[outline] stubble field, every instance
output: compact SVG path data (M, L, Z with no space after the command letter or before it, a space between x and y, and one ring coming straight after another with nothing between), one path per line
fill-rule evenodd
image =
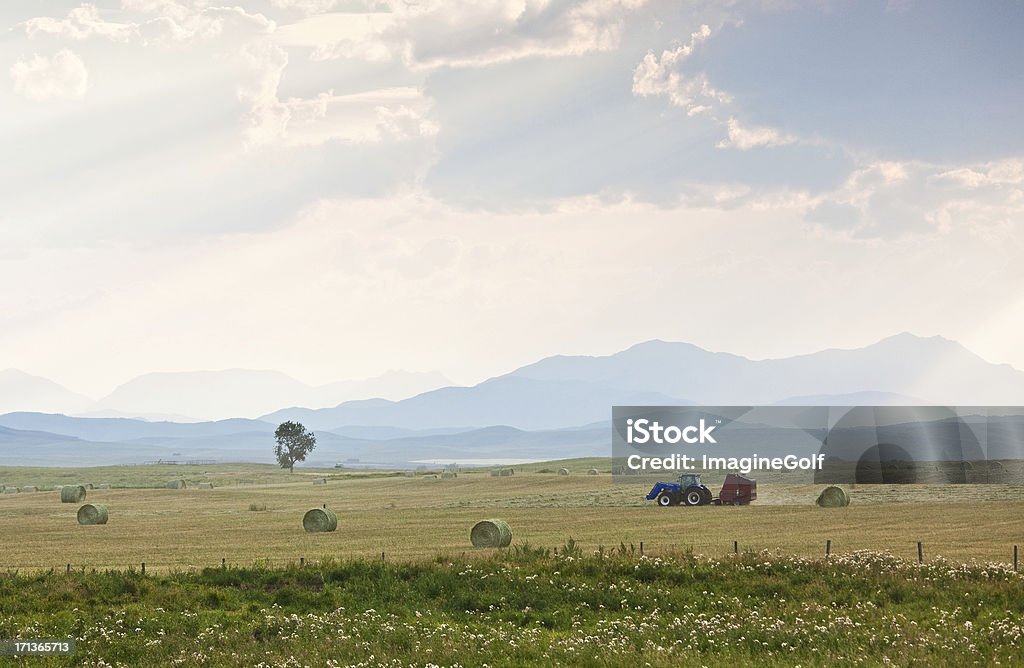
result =
M821 557L828 539L835 555L861 550L884 551L916 561L918 540L924 543L925 560L941 556L956 561L1012 562L1012 545L1024 543L1024 493L1019 486L853 486L849 508L823 509L812 505L821 485L759 482L759 501L748 507L659 508L644 500L647 483L614 483L608 473L585 475L592 462L571 462L573 475L557 476L559 464L521 468L511 477L492 477L487 470L463 472L455 479L331 470L298 470L292 475L269 466L233 465L82 469L0 469L0 483L41 485L111 481L115 488L89 490L86 502L106 505L111 516L107 526L79 526L74 518L79 504L62 504L56 490L0 495L1 568L8 570L139 568L144 561L152 571L202 568L226 563L239 566L351 558L413 560L489 553L471 548L468 531L477 520L500 516L512 525L514 543L554 549L571 538L588 550L632 545L650 555L690 552L710 556L765 550L802 557ZM338 531L307 535L301 525L304 511L325 504L339 515ZM175 477L188 480L189 487L180 491L153 487ZM197 489L198 481L213 482L214 490ZM722 483L711 476L707 481L714 490ZM314 486L312 479L325 477L328 483Z

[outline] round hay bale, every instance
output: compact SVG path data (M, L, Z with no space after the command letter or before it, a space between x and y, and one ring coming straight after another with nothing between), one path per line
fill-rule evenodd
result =
M80 525L99 525L108 523L108 512L106 507L101 505L85 504L79 508L77 515L77 520Z
M81 503L85 500L87 492L84 486L80 485L70 485L62 487L61 491L61 503Z
M503 473L505 472L498 470L491 470L490 472L490 476L493 477L499 477L505 474Z
M816 504L821 507L845 507L849 505L850 501L849 493L845 489L835 486L829 486L824 489L816 500Z
M989 462L990 471L1001 472L1005 472L1006 468L1002 462L993 460Z
M406 471L405 473L404 471L404 476L408 478L414 478L417 474L413 471Z
M453 471L446 470L441 473L441 477L447 479L457 478L457 474Z
M166 484L166 488L171 489L186 489L186 481L178 479L170 481Z
M313 484L316 485L323 485L327 484L327 480L324 478L318 478L313 480Z
M111 488L111 484L100 484L96 486L96 489L102 490Z
M565 468L561 468L558 472L559 475L566 476L570 475L570 473L569 469Z
M335 512L329 509L323 508L315 508L306 512L303 518L303 527L306 532L332 532L336 530L337 526L337 516Z
M514 469L504 469L499 472L500 476L505 477L506 477L514 475Z
M588 472L588 475L598 475L599 471L595 468L591 468Z
M14 494L18 493L18 488L16 487L4 487L3 492L3 493L8 494Z
M33 493L37 491L37 487L33 486L23 486L25 487L21 487L19 491L23 493Z
M501 519L489 519L478 522L472 527L470 536L473 547L506 547L511 544L512 536L512 532L508 523Z
M198 484L198 489L203 490L212 490L213 488L213 484L209 482L202 482Z

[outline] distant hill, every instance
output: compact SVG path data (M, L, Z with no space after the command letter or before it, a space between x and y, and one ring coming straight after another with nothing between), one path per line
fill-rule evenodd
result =
M900 395L935 404L1024 404L1024 373L1010 366L990 364L958 343L941 337L922 338L904 332L859 349L832 349L783 359L753 360L726 353L709 352L691 344L650 341L606 357L550 357L512 372L510 376L540 380L554 379L592 382L629 390L641 390L686 397L705 405L763 405L783 401L791 397L811 397L819 395L853 395L866 392Z
M319 386L307 385L281 372L241 369L217 371L173 372L144 374L122 385L91 407L91 411L110 411L133 416L176 414L199 420L212 420L230 417L254 417L285 406L296 405L315 407L334 406L346 400L374 397L401 399L451 383L440 373L416 373L392 371L377 377L363 380L340 381Z
M690 344L650 341L606 357L554 356L471 387L443 387L401 400L369 399L342 402L331 408L306 407L275 410L258 419L237 418L191 423L114 418L90 418L22 411L0 415L0 462L7 464L132 463L164 458L272 462L273 432L279 422L296 419L317 433L318 443L309 463L331 464L355 457L370 463L403 465L422 459L544 458L608 454L610 412L613 405L894 405L898 404L977 405L1024 405L1024 373L1006 365L990 364L954 341L901 334L860 349L830 350L776 360L752 360L736 355L706 351ZM240 371L150 375L120 388L113 398L134 402L147 413L194 413L206 401L218 411L259 401L270 402L307 387L281 373ZM31 379L28 384L53 389L42 379ZM23 375L7 373L7 378L21 383Z
M373 464L409 468L418 460L435 459L457 461L515 458L546 459L556 453L567 456L598 456L607 454L609 428L530 432L499 426L453 434L425 434L378 440L354 438L325 431L317 431L317 445L306 461L307 465L330 466L356 458L361 466ZM168 460L184 461L199 459L273 463L273 437L271 432L243 432L215 435L207 433L148 435L117 441L105 441L37 431L18 430L0 426L0 466L92 466Z
M262 417L265 421L276 423L290 419L299 421L308 427L316 429L345 425L383 425L411 429L425 429L447 427L485 427L495 425L508 425L527 430L550 429L596 422L608 418L612 404L668 404L691 403L683 399L654 392L628 390L575 380L539 380L511 375L490 380L470 388L452 387L432 391L398 402L375 400L347 402L333 408L315 410L296 408L281 410Z
M902 333L863 348L848 350L833 349L789 358L755 361L737 355L707 351L691 344L650 341L609 356L553 356L472 387L440 389L398 402L376 401L347 402L333 408L315 410L294 408L277 411L263 417L270 423L292 418L317 429L341 425L384 425L403 428L474 427L503 424L523 429L555 429L608 419L612 405L649 404L760 405L779 403L849 403L864 404L923 403L955 405L1024 404L1024 373L1009 366L988 363L959 344L940 337L924 338Z
M43 432L90 441L114 442L148 438L181 438L220 437L241 433L261 433L271 439L276 426L262 421L238 418L212 422L189 423L155 422L123 418L100 418L70 417L58 414L20 412L0 415L0 426L11 429Z
M57 411L67 413L76 413L87 409L92 402L89 398L73 392L52 381L13 369L0 370L0 413L15 411Z

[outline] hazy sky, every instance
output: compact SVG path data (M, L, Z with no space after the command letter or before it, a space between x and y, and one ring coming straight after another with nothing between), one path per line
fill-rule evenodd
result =
M312 383L371 376L389 369L436 370L469 383L555 353L604 354L658 337L762 358L861 345L900 331L956 338L989 360L1024 366L1024 6L1017 2L691 2L645 0L512 1L206 0L9 0L0 5L0 368L17 367L96 396L142 372L271 367Z

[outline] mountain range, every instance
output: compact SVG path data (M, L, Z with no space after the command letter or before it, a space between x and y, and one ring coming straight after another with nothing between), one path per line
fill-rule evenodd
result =
M274 422L292 418L314 427L354 424L390 425L411 428L448 426L477 427L502 424L524 429L551 429L608 419L611 405L762 405L793 402L814 405L934 404L939 405L1019 405L1024 403L1024 373L1006 364L991 364L956 342L940 337L923 338L903 333L860 349L833 349L783 359L755 360L727 353L711 352L687 343L648 341L609 356L553 356L468 388L442 388L397 402L376 400L344 402L337 407L314 410L295 408L276 411L262 418Z
M52 381L12 369L0 372L0 412L33 411L108 418L127 417L181 422L224 419L234 417L254 417L288 405L316 407L334 406L347 400L377 397L394 400L410 397L431 389L449 385L451 381L438 372L417 373L394 370L370 379L340 381L317 386L309 385L278 371L239 369L211 371L149 373L130 380L99 400L94 400L71 391Z
M610 412L613 405L803 405L1024 405L1024 373L1007 365L991 364L952 340L900 334L859 349L835 349L781 359L753 360L733 354L708 351L687 343L648 341L609 356L552 356L470 387L440 387L399 400L361 398L318 409L315 403L280 409L288 382L272 372L227 372L146 376L112 393L108 406L144 408L154 413L189 413L208 401L222 409L238 398L217 396L226 392L265 392L261 400L278 408L255 419L230 419L193 423L102 417L80 417L24 411L0 415L0 464L132 463L167 458L216 459L222 461L270 461L274 428L283 420L297 420L318 433L318 446L309 463L327 464L355 457L367 462L404 465L422 459L545 458L608 454ZM42 379L6 372L0 375L0 390L26 382L40 397L50 393L70 402L82 399Z

